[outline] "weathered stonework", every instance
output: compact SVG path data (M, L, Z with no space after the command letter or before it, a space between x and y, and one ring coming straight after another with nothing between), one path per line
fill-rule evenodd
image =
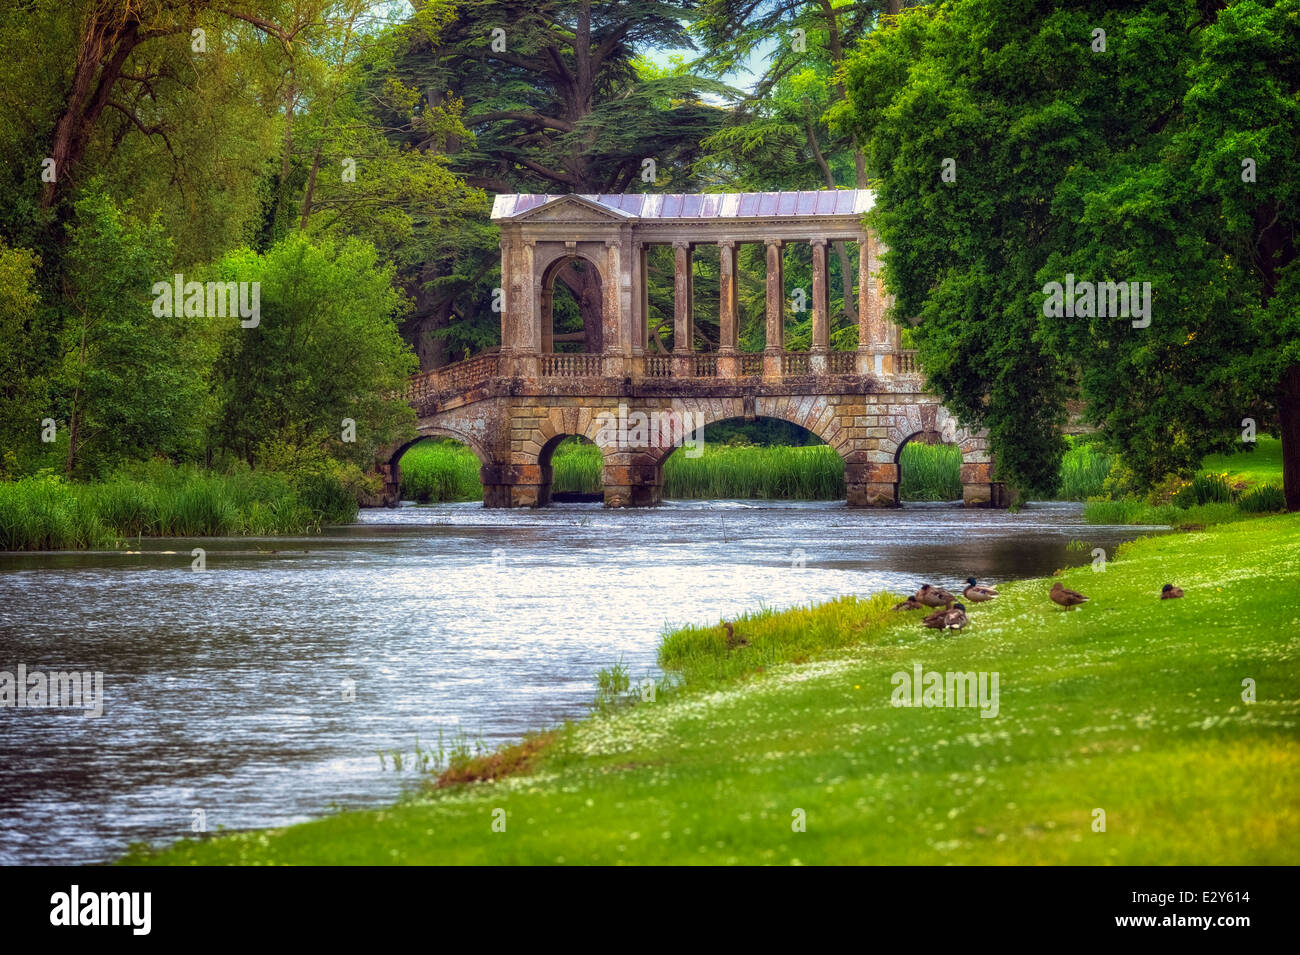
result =
M543 379L499 378L482 387L416 401L420 437L448 436L469 445L481 462L485 507L534 507L551 503L551 456L557 443L570 434L585 437L602 449L605 504L614 507L653 505L662 501L663 464L673 447L621 447L601 430L601 414L666 411L689 412L703 425L730 419L764 417L780 419L807 429L831 446L844 461L849 506L894 506L898 500L898 455L907 441L921 434L937 437L961 447L963 499L968 506L1005 506L1004 495L994 481L985 437L961 427L933 396L915 389L910 379L840 375L771 382L759 378L630 380L625 378ZM398 462L409 444L393 449L387 461L386 501L394 504L401 483Z
M564 436L583 435L602 449L605 504L612 507L653 505L662 500L663 464L672 447L622 447L601 430L601 413L690 411L699 425L737 418L772 417L802 426L833 447L844 462L849 506L894 506L897 502L899 450L917 434L958 444L962 451L963 500L969 506L1005 506L1005 493L993 481L986 437L961 427L925 388L912 354L900 350L898 328L885 318L890 302L878 275L884 248L861 224L875 197L868 190L826 190L814 192L689 195L497 196L492 219L501 226L503 308L501 350L412 378L408 397L419 413L419 436L446 436L468 444L480 461L486 507L546 506L551 501L551 454ZM552 323L553 284L560 266L573 259L582 259L599 274L603 298L599 349L589 353L555 353ZM859 244L857 352L829 351L827 245L835 241ZM737 352L737 249L746 241L766 245L766 348L760 355ZM787 352L783 339L786 298L781 248L804 241L812 247L812 340L809 352ZM694 352L692 249L704 243L716 244L720 257L719 346L716 354ZM648 332L646 249L656 243L674 247L674 346L671 354L654 354ZM398 461L409 443L384 455L385 503L396 503L400 487Z

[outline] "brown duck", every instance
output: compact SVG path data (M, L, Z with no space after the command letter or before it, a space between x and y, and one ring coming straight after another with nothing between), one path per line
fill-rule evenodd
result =
M892 607L893 611L907 611L925 609L925 605L914 595Z
M726 639L728 649L734 649L749 646L749 642L742 636L738 637L735 633L733 624L726 620L723 624L727 634Z
M1052 601L1068 610L1091 599L1076 591L1066 588L1058 581L1053 586L1049 595Z
M929 584L924 584L915 596L924 606L951 608L956 599L954 595L940 587L934 587Z
M1183 589L1168 583L1161 588L1160 599L1176 599L1181 598L1185 595Z

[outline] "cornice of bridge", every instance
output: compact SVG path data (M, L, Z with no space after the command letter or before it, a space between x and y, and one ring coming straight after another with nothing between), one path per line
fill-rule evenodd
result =
M725 222L737 225L788 222L819 222L830 223L859 220L874 205L874 191L865 189L779 192L697 193L543 194L500 194L495 197L491 217L496 222L541 224L551 222L603 220L607 225L696 224Z

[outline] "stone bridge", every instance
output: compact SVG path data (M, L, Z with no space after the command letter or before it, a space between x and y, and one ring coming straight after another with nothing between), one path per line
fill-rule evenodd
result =
M497 351L418 375L409 382L407 397L418 412L418 439L442 435L466 443L480 460L485 507L547 506L551 499L551 454L565 436L584 436L602 449L604 501L610 507L655 505L662 500L663 462L682 442L681 423L692 428L730 419L776 418L803 427L833 447L844 463L849 506L893 506L898 502L899 451L912 438L947 441L961 447L963 500L967 506L1005 506L1005 490L992 479L986 436L962 427L925 388L912 353L901 350L877 277L882 247L860 222L873 198L865 189L790 193L562 196L498 195L492 214L502 233L502 347ZM595 270L601 286L601 350L588 353L554 352L551 309L553 285L559 268L577 258ZM839 240L859 243L857 351L829 349L827 246ZM737 247L747 241L766 246L766 349L759 354L737 351ZM813 256L812 343L808 352L785 349L783 326L788 306L782 272L782 246L789 242L809 242ZM675 251L674 347L671 354L654 354L648 328L646 251L653 244L671 244ZM720 256L719 348L712 353L694 350L691 252L704 243L717 244ZM385 503L396 503L400 482L398 461L413 441L391 450L382 466ZM644 420L664 428L636 428Z

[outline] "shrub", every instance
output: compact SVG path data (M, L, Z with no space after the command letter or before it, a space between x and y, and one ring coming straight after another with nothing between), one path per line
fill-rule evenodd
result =
M1286 510L1286 504L1283 489L1279 486L1270 484L1258 486L1244 493L1238 503L1241 510L1250 513L1280 512Z

